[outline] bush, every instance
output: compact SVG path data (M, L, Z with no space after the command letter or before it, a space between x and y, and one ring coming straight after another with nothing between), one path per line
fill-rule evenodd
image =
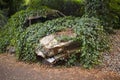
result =
M5 31L2 29L0 29L0 53L2 53L6 51L7 44L8 45L9 45L8 41L9 43L9 38L7 36L11 35L9 34Z
M120 7L119 3L120 5L120 0L85 0L85 7L84 5L85 9L85 13L90 17L94 17L93 16L101 20L101 24L104 26L104 30L105 28L107 32L113 31L111 30L114 28L115 28L119 27L120 21L120 14L119 16L120 12Z
M5 25L7 21L7 17L5 16L3 11L1 9L0 11L0 29Z
M112 15L111 14L112 18L112 19L114 26L113 28L120 28L120 7L119 3L120 5L120 0L110 0L110 4L109 2L110 8L110 12Z
M29 8L37 9L38 8L41 6L46 6L51 8L54 9L58 10L62 12L66 15L69 15L80 16L84 13L83 6L83 1L85 0L32 0L28 2L26 2Z
M4 51L5 51L5 47L3 47L7 45L6 40L2 39L4 38L2 37L6 36L2 34L6 32L2 30L5 30L3 29L5 24L7 23L7 17L5 16L3 11L1 9L0 12L0 53ZM7 37L5 37L5 38L6 38ZM5 44L4 45L4 43L5 43Z

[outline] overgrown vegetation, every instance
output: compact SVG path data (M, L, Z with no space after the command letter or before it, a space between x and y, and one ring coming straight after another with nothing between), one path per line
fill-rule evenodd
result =
M116 25L112 28L119 29L120 27L120 1L118 0L110 0L110 4L109 2L110 8L110 12L112 15L110 16L114 17L111 19L114 20L114 23L112 23Z
M85 67L88 68L94 67L93 66L100 63L101 53L102 52L108 48L108 42L106 36L106 32L107 32L113 28L119 28L120 24L120 1L118 0L24 0L18 1L14 0L6 2L8 1L4 0L6 1L1 0L0 3L1 10L0 11L0 52L4 52L6 51L6 47L10 45L16 47L16 55L19 60L27 61L29 62L33 62L37 60L35 52L35 49L38 43L39 39L47 35L54 33L58 31L61 31L67 28L72 28L77 35L77 37L73 39L72 40L79 41L81 45L79 49L75 52L79 54L70 55L68 59L66 60L68 65L72 65L81 64ZM38 21L33 24L29 25L29 19L30 17L34 17L37 16L41 16L46 21ZM67 15L80 16L78 17L65 17L59 18L57 17L61 17L57 12L57 10L61 11ZM62 39L66 40L70 40L72 39L63 35ZM53 19L48 19L48 15L52 15ZM9 18L7 25L6 23L7 17L8 17L11 16L10 20ZM19 10L21 10L19 12L15 13L15 12ZM42 6L47 6L48 7L41 7ZM58 9L56 10L52 10L55 9ZM7 3L12 3L10 4Z
M82 63L84 67L89 68L93 67L94 65L99 64L100 60L101 52L108 48L109 47L106 38L107 40L106 35L104 32L103 26L101 26L99 19L93 18L94 17L90 18L82 17L84 18L78 19L77 18L77 23L78 23L76 27L75 26L75 31L78 37L74 40L81 41L81 46L80 50L81 54L80 59L81 65Z
M20 35L20 37L17 43L18 43L16 49L17 47L17 55L18 59L26 61L36 61L35 48L39 41L39 39L43 37L44 36L54 33L58 31L60 31L67 28L73 28L75 33L77 34L77 38L73 39L74 40L79 41L81 43L80 50L77 51L77 52L79 51L79 59L77 55L74 56L74 59L78 59L77 60L77 62L71 62L71 60L68 60L68 64L70 62L71 66L72 65L79 62L80 63L81 63L87 68L93 67L94 65L99 63L101 52L102 51L108 47L107 44L104 31L102 26L99 23L97 19L93 18L92 17L92 21L91 18L85 18L79 19L81 18L68 17L64 17L66 18L61 18L50 21L45 22L44 24L42 23L40 23L33 25L26 29L26 31ZM73 58L71 58L72 59L73 61Z
M0 12L0 28L1 28L5 25L7 21L7 17L5 16L3 11L1 9Z
M59 15L58 15L56 10L53 10L46 7L42 7L37 10L32 9L22 10L18 12L12 16L11 17L8 21L8 23L3 27L5 28L2 28L0 36L1 36L1 38L0 43L1 43L0 47L0 51L2 52L6 49L7 45L12 45L12 46L16 44L16 40L20 33L21 35L22 31L23 33L25 29L29 26L28 23L30 22L27 22L29 17L40 16L47 19L49 17L48 15L50 14L52 18L56 18L61 16ZM41 22L43 21L38 21Z
M49 7L53 9L56 9L62 12L66 15L83 16L81 15L84 13L84 9L83 2L85 0L33 0L29 1L31 0L26 0L26 5L30 8L34 8L35 9L41 6L45 6Z
M86 3L85 10L85 14L89 15L88 16L88 17L92 17L93 16L100 19L101 20L101 24L103 25L106 30L107 31L112 30L112 28L118 27L119 22L119 18L120 18L118 14L116 13L119 13L119 3L120 1L118 0L96 0L98 1L94 0L85 0L85 5ZM118 11L115 11L116 10Z
M18 40L17 44L18 43L16 47L17 48L17 52L16 54L18 58L18 59L26 61L34 61L36 60L35 49L36 46L38 42L38 40L44 36L48 35L57 31L64 29L68 27L72 27L73 19L75 18L69 17L64 17L66 18L55 19L57 20L48 21L44 23L39 23L32 25L26 29L26 31L21 34L18 39Z
M22 9L23 9L23 5L22 5L24 1L25 0L0 0L0 9L6 12L4 13L9 17L15 13L16 12Z

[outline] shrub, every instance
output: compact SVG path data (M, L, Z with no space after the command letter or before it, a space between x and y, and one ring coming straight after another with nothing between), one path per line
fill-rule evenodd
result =
M0 29L5 25L7 21L7 17L5 16L3 11L1 9L0 11Z
M7 23L7 17L5 16L3 11L1 9L0 11L0 54L1 52L5 51L5 47L3 46L7 45L6 40L3 39L3 38L5 35L2 34L6 32L2 30L5 30L3 29L5 24ZM5 38L6 38L7 37L5 37ZM4 43L5 43L5 44L4 45ZM3 50L4 51L2 51L2 50Z
M9 39L10 38L6 37L10 35L5 31L3 31L3 29L0 29L0 53L2 53L6 51L6 46L9 45Z
M34 8L35 9L41 6L42 4L42 6L46 6L52 8L52 9L56 9L62 12L66 15L69 15L80 16L84 13L83 6L83 1L85 0L32 0L28 2L26 2L29 8Z
M113 28L120 28L120 7L119 3L120 5L120 0L110 0L110 4L109 2L110 7L110 11L112 18L112 19L114 26Z

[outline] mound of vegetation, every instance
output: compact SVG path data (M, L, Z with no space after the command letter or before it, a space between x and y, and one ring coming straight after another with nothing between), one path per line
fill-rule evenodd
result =
M38 44L40 38L41 38L47 35L69 28L73 29L74 33L76 33L77 37L72 39L73 40L79 42L80 44L79 50L75 52L80 54L78 54L70 55L68 59L66 59L68 65L72 65L81 64L85 67L88 68L94 67L93 66L100 63L101 53L103 51L107 48L108 48L108 45L105 32L104 31L105 28L113 27L115 24L119 24L119 13L114 13L114 10L119 10L119 7L118 9L111 6L113 13L108 13L110 12L109 5L107 5L111 2L105 0L79 0L56 0L58 1L52 0L28 0L32 3L29 3L26 10L22 10L18 12L12 16L11 17L6 25L2 28L1 27L0 38L0 52L5 52L6 49L8 45L16 47L16 55L19 60L31 62L37 61L37 57L35 53L35 49ZM59 11L47 8L48 7L41 7L41 5L45 5L54 8L58 9L62 11L68 15L77 15L81 16L82 12L82 5L83 1L85 1L86 4L84 12L85 12L85 16L81 18L79 17L63 17L64 15L59 12ZM114 0L118 3L120 2L116 0ZM72 4L72 7L68 6ZM53 2L55 3L51 4L49 4ZM58 18L58 17L62 17L63 18ZM42 3L39 2L43 1L42 2ZM55 4L57 5L52 5ZM111 20L114 19L116 20Z
M70 57L67 62L68 62L69 65L75 65L76 63L80 63L84 65L84 67L89 68L94 66L94 65L99 63L100 56L102 51L103 51L108 47L107 44L105 34L103 28L100 24L98 19L94 18L81 18L67 17L63 17L65 18L60 18L45 22L46 23L39 23L32 25L26 29L26 31L22 33L19 37L17 41L16 49L17 49L16 55L19 60L28 61L35 61L37 60L35 52L35 48L39 42L39 39L45 36L56 32L59 31L63 30L67 28L72 28L77 35L77 38L72 39L81 43L81 45L78 51L76 51L77 53L79 52L80 54L70 56Z

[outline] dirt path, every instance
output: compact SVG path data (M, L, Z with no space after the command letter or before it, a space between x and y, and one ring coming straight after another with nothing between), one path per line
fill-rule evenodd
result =
M111 39L115 39L116 40L112 41L111 42L113 46L113 47L110 53L105 53L104 56L104 66L96 68L96 69L87 70L79 67L66 68L64 67L58 68L60 67L50 67L38 64L39 63L31 64L30 64L22 62L16 61L15 57L9 54L0 54L0 80L120 80L120 48L120 35L118 35L120 32L120 31L117 31L117 34L115 34L111 35Z
M16 59L12 56L8 54L4 54L0 55L0 80L120 80L120 75L114 72L104 71L100 69L87 70L80 68L76 67L70 68L56 68L44 66L42 64L42 66L36 63L37 64L24 64L26 63L16 61Z

